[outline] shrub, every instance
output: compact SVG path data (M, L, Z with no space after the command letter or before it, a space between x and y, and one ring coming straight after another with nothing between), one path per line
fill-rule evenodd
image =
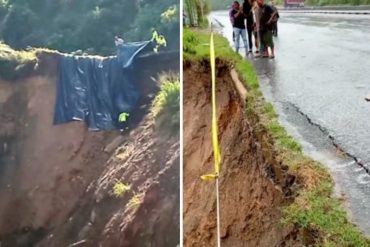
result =
M157 126L161 126L164 129L168 129L173 130L178 132L179 125L180 121L180 81L178 75L176 76L169 74L163 74L159 79L160 86L160 90L153 103L152 112L156 122Z
M16 51L11 48L7 45L0 43L0 78L7 80L14 80L18 79L33 70L34 67L37 62L36 54L32 51Z
M127 205L128 210L129 209L132 209L138 207L140 205L141 201L142 200L140 195L135 194L129 201Z
M196 53L196 50L194 48L197 44L198 46L199 41L195 35L193 34L195 33L190 32L186 29L184 29L183 36L183 50L185 53L194 54Z
M123 197L125 193L131 189L131 186L124 183L120 181L116 181L116 182L113 187L113 195L117 197Z

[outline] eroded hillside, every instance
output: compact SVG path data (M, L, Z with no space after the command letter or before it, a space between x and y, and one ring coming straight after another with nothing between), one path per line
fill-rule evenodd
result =
M166 53L142 56L137 59L138 69L137 77L142 97L130 120L128 128L123 131L88 131L85 123L77 121L60 125L53 125L53 114L55 105L56 83L58 72L58 59L63 54L44 52L37 53L37 62L32 69L16 80L0 80L0 198L0 246L7 246L151 246L176 246L179 241L179 138L177 132L163 136L150 113L153 100L158 91L158 84L152 80L162 71L178 71L178 53ZM121 183L127 184L131 186L127 192L118 196L114 194L114 186ZM172 234L168 235L164 228L171 228Z

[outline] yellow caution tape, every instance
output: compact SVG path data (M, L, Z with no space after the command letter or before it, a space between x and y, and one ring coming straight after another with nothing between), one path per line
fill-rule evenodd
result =
M202 175L201 178L202 180L207 181L212 181L218 178L218 175L214 174L208 174L206 175Z
M210 46L210 62L211 66L212 88L212 141L214 157L214 174L210 174L201 176L202 179L206 181L211 181L218 178L220 170L221 159L221 155L218 140L218 126L217 122L216 99L216 89L215 66L215 53L214 44L213 33L211 33Z

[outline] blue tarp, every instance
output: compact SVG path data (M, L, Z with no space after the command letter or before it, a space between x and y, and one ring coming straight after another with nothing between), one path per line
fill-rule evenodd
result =
M151 41L126 43L119 47L118 55L113 57L72 56L66 55L61 57L59 65L59 77L57 83L57 88L54 118L54 124L60 124L75 120L85 121L90 129L95 130L104 130L117 128L121 128L122 124L118 120L120 113L130 113L135 107L140 95L135 80L135 67L133 62L135 58Z

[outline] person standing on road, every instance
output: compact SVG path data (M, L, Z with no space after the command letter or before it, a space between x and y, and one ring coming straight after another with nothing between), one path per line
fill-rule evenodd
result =
M264 51L262 55L264 57L269 57L268 50L269 46L271 50L271 52L270 58L275 58L274 51L274 47L272 30L274 25L273 21L277 13L278 12L273 10L270 6L264 3L264 0L257 0L258 5L261 9L260 25L261 35L261 40L264 47Z
M124 42L123 38L121 36L117 35L114 38L115 45L117 49L117 55L119 64L120 63L122 62L122 49ZM102 68L103 64L101 63L100 62L99 67Z
M252 51L252 41L253 23L253 19L252 6L250 2L250 0L244 0L243 5L243 12L246 18L246 24L248 36L249 52L250 54Z
M255 40L256 53L256 57L258 57L261 53L262 55L262 50L261 50L263 47L261 45L260 25L261 9L258 5L256 0L250 0L250 3L252 7L253 17L254 22L253 23L253 32Z
M239 52L240 44L240 37L242 38L244 45L245 50L246 48L246 53L248 52L247 47L246 33L245 20L245 16L242 9L238 1L234 1L233 5L233 9L231 10L230 14L234 19L233 23L233 27L235 38L235 46L236 52Z
M229 16L230 22L233 28L234 24L234 21L235 19L232 13L234 8L234 2L231 6L231 9L229 11ZM233 42L235 42L235 36L234 29L232 32Z
M275 5L274 6L274 1L272 0L270 1L270 5L274 12L277 12L274 17L272 21L273 25L272 30L273 36L277 37L278 33L278 22L279 16L278 11Z

